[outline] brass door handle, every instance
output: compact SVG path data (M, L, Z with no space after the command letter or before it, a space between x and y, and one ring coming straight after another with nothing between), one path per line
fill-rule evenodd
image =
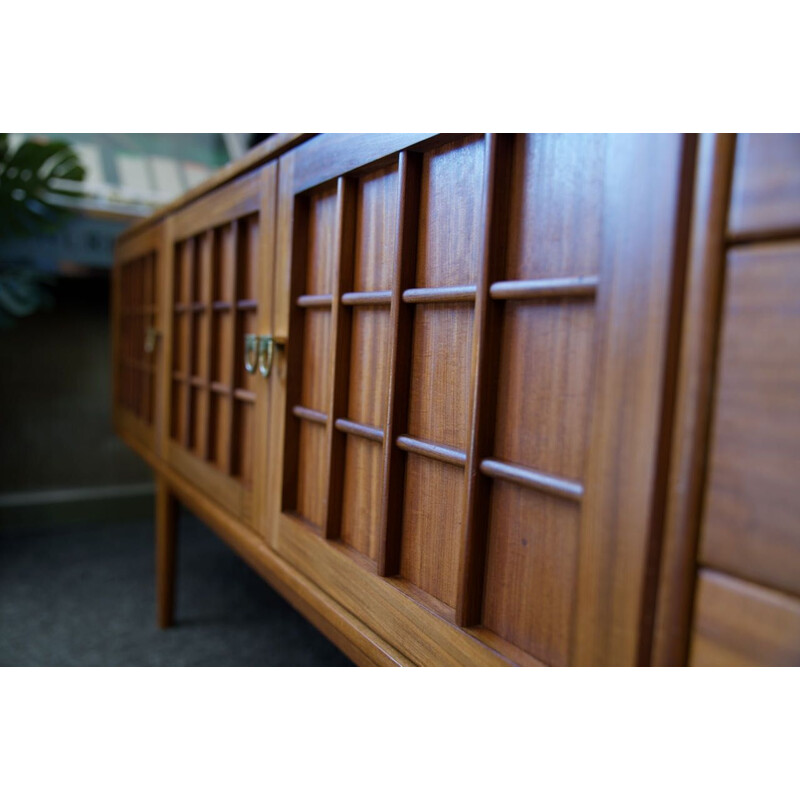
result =
M144 352L147 354L152 354L155 350L157 338L161 334L154 326L149 326L145 329L144 348Z
M245 334L245 341L244 364L247 373L252 374L256 373L258 359L257 352L257 345L261 338L253 334Z
M272 336L264 336L258 338L258 371L264 378L268 378L272 369L274 354L274 341Z

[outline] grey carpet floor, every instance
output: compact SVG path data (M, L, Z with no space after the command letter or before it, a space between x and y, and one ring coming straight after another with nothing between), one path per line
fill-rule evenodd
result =
M152 520L107 524L78 524L0 531L0 666L352 666L350 661L198 520L181 511L175 627L165 631L157 630L155 616Z

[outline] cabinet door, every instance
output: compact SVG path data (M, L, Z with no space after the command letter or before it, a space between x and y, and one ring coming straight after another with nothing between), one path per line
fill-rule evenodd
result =
M274 333L286 344L273 381L274 464L265 526L275 549L414 662L422 664L500 664L637 663L648 609L648 569L661 479L659 454L675 294L685 237L683 197L693 142L680 136L432 135L323 135L280 159Z
M158 224L119 243L116 250L112 286L113 352L114 372L113 399L115 429L124 437L134 441L154 455L159 452L161 428L157 410L162 397L161 366L163 359L163 344L161 334L163 323L161 304L163 297L164 229Z
M267 430L267 381L245 369L245 336L266 334L270 324L273 234L277 166L273 163L240 179L199 200L169 220L169 323L166 347L169 354L164 416L167 421L165 452L166 461L240 519L252 524L257 518L253 488L261 479Z

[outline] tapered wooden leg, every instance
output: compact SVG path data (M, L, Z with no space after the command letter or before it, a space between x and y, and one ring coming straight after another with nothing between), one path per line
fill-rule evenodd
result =
M177 518L178 505L175 497L170 490L165 480L159 477L156 480L156 576L157 618L159 627L163 629L172 625L174 614L174 597L176 562Z

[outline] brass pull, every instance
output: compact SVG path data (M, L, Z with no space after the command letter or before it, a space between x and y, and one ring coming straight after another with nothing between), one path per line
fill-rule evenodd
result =
M245 343L244 364L246 372L253 375L256 371L258 358L257 353L257 342L260 341L260 337L258 337L254 334L245 334Z
M259 372L264 378L268 378L272 369L274 353L274 342L272 336L259 337L258 344L258 368Z
M144 352L147 354L152 354L155 350L157 338L159 334L158 330L155 327L149 326L145 329L144 348Z

